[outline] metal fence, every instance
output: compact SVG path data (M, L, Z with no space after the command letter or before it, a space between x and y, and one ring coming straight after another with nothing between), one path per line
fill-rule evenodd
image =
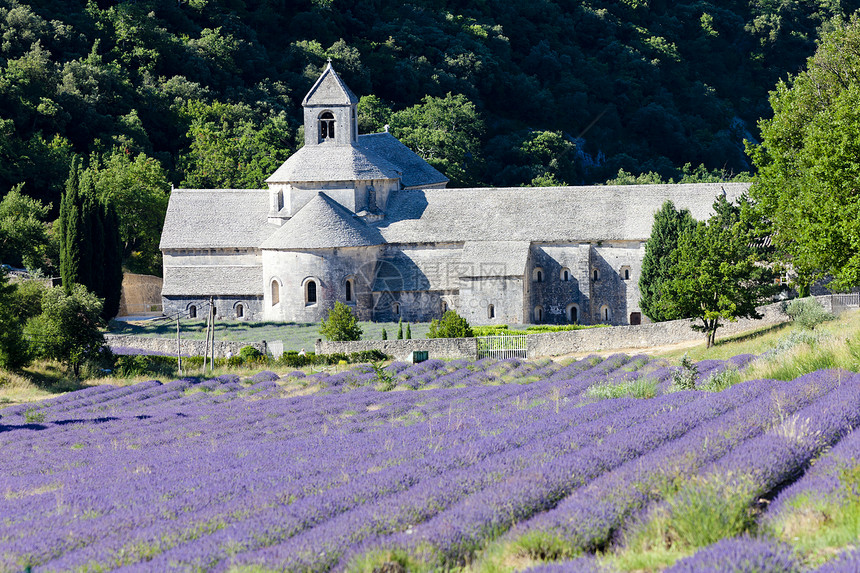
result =
M498 359L515 358L527 358L527 335L517 335L515 336L494 336L476 337L477 347L477 358L482 358L489 357Z
M845 294L834 294L830 295L831 299L831 309L834 314L840 314L848 309L860 307L860 293L849 293Z

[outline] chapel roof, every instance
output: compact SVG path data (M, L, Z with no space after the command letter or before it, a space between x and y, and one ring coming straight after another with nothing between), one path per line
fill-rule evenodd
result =
M490 241L568 242L572 241L645 240L650 236L654 215L666 200L672 200L678 208L689 208L694 218L704 220L711 214L713 201L723 189L731 201L748 189L750 183L704 183L698 184L513 188L433 189L396 191L389 197L385 217L376 225L388 243Z
M436 185L449 182L448 178L443 174L434 168L426 161L389 133L386 131L377 133L358 136L358 146L380 157L384 157L395 166L402 173L401 184L403 188L411 188Z
M355 215L322 192L320 192L262 243L262 249L288 250L299 249L317 249L381 245L384 241L376 228L369 226Z
M269 208L269 190L173 189L166 214L160 245L160 249L233 248L258 248L263 241L276 228L267 224Z
M333 142L316 145L305 145L286 160L265 182L270 183L348 181L383 179L398 179L401 175L400 169L389 161L371 150L351 145L339 145Z
M327 66L323 72L306 95L302 102L302 106L349 104L358 104L359 98L353 93L336 72L329 61Z
M162 296L207 296L211 295L234 296L248 296L259 295L263 279L262 265L220 265L173 266L165 265Z

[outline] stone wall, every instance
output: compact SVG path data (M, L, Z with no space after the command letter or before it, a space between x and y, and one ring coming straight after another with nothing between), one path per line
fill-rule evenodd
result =
M528 354L530 358L607 350L646 348L704 339L703 333L691 329L692 320L677 320L633 326L623 326L588 329L554 333L534 334L528 336ZM735 322L728 322L717 330L717 334L719 338L756 328L785 322L789 319L782 309L782 303L775 303L758 309L764 316L760 320L740 319Z
M108 345L112 347L126 347L147 350L172 355L176 354L176 339L143 337L128 335L122 335L106 334L105 338ZM238 355L242 347L253 346L265 354L268 350L266 342L240 342L220 341L216 339L215 344L215 357L225 358L229 352L233 355ZM199 340L181 339L180 348L181 354L189 356L203 355L205 350L205 340Z
M477 354L477 344L475 338L445 339L438 338L436 339L385 340L367 340L347 342L317 341L315 348L316 354L324 354L341 353L346 354L363 351L378 350L400 361L412 361L412 351L428 351L429 358L442 359L474 359Z

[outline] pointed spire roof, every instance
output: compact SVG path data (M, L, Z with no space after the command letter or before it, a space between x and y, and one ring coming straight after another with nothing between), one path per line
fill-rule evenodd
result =
M302 106L317 105L338 105L357 104L360 100L346 85L333 68L330 59L326 68L302 101Z
M324 193L320 192L281 227L262 243L261 249L289 250L294 249L325 249L347 247L374 246L382 244L384 240L377 229L368 225Z

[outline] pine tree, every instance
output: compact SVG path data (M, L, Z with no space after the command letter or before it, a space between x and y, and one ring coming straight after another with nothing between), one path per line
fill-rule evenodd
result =
M641 276L639 281L640 295L639 305L645 315L655 322L681 318L676 311L668 306L663 296L664 283L673 280L672 270L680 238L686 229L694 228L696 224L689 211L685 209L678 211L671 201L666 201L660 211L656 213L650 237L646 243Z

